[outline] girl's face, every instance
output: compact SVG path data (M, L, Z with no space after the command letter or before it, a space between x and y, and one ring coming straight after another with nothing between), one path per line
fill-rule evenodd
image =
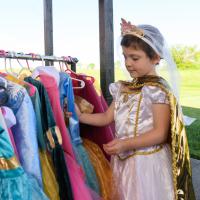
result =
M146 75L156 75L155 66L160 60L159 55L157 58L151 59L148 57L144 51L139 49L135 49L131 47L126 47L122 46L124 58L125 58L125 63L127 70L130 74L131 77L134 78L140 77Z

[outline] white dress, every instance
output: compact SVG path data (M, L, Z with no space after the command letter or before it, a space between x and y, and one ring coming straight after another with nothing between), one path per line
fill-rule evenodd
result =
M138 149L136 152L132 151L122 153L117 156L112 156L111 163L112 163L113 171L117 186L120 200L173 200L174 196L172 173L171 150L168 144L164 144L162 145L157 145L145 148ZM169 104L166 93L156 86L144 86L140 93L133 93L126 96L122 91L122 86L120 82L110 84L110 88L109 88L115 102L115 125L116 137L121 139L138 135L145 133L153 128L153 121L152 104L156 103Z

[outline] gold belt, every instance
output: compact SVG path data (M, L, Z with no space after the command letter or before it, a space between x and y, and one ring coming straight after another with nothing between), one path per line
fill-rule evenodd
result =
M133 157L137 155L148 155L156 153L160 151L163 147L161 144L160 147L156 149L149 151L139 151L135 150L132 154L127 156L128 157L123 158L118 155L117 155L119 159L123 161L124 160L129 159L127 158Z

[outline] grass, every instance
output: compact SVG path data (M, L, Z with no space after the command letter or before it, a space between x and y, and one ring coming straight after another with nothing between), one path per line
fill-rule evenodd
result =
M196 69L192 70L193 69L189 70L181 70L180 73L181 82L180 89L180 101L183 108L183 113L188 116L196 118L197 120L189 126L186 127L187 136L190 149L190 153L192 158L200 159L200 69ZM79 72L81 72L86 73L95 77L98 83L100 79L99 75L100 73L98 69L93 70L89 69L85 70L84 68L84 70ZM116 68L115 71L115 80L120 80L125 79L125 76L120 68Z
M186 130L189 144L190 149L190 153L191 157L198 159L200 159L200 108L195 108L191 107L183 106L183 111L185 115L189 115L188 116L197 118L198 119L194 122L193 122L191 126L186 126Z
M199 78L200 70L198 69L196 70L182 70L181 73L182 80L181 89L181 104L183 107L183 113L186 115L196 118L196 121L190 126L186 127L187 135L190 149L190 153L191 157L198 159L200 159L200 76Z

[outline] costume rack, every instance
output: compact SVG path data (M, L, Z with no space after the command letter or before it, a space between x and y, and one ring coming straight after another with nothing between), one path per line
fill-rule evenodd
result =
M26 53L20 52L8 51L0 50L0 58L11 59L21 59L26 60L41 61L45 61L45 65L53 65L54 62L63 62L67 64L71 65L71 68L75 73L76 69L76 65L78 61L78 59L74 57L68 56L56 57L58 56L49 56L43 55L32 53L24 54Z

